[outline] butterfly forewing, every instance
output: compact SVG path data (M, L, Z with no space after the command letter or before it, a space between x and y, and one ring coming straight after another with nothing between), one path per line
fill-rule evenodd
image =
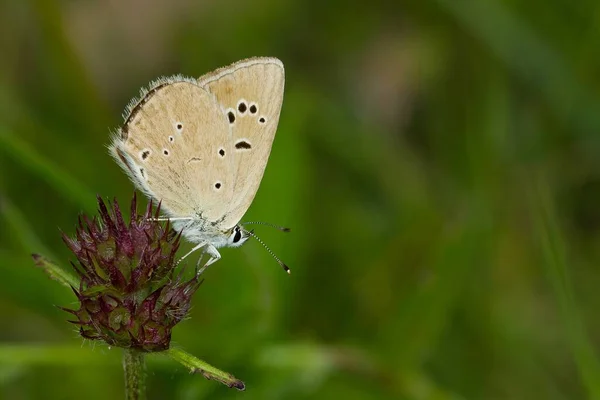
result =
M284 85L284 65L276 58L253 58L241 61L198 78L198 84L214 95L221 106L221 112L226 122L231 128L230 144L232 151L231 157L227 156L228 161L232 164L234 181L231 201L221 223L223 228L229 228L238 223L249 207L253 200L260 184L269 156L276 131L283 99Z
M217 221L222 218L232 200L235 182L232 165L225 156L233 152L230 127L213 95L202 88L194 81L189 81L182 78L170 78L154 84L137 103L132 104L124 126L114 139L110 147L114 157L141 190L151 197L161 201L163 209L173 217L191 217Z

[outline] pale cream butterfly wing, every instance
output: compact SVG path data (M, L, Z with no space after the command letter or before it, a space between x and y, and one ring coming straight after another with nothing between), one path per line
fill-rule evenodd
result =
M126 121L120 131L116 133L109 147L113 156L140 190L150 197L162 201L162 209L172 217L189 217L211 221L217 221L224 216L233 197L235 180L231 164L226 157L233 152L229 125L213 95L198 85L197 81L179 77L158 80L148 90L143 92L141 98L132 102L126 113Z
M284 88L284 68L282 62L275 58L257 57L240 61L202 76L198 80L198 84L214 95L221 107L225 122L230 124L232 136L230 144L233 151L230 161L233 166L233 194L221 224L222 228L227 229L236 225L247 211L255 196L263 176L270 153L277 127L283 100Z

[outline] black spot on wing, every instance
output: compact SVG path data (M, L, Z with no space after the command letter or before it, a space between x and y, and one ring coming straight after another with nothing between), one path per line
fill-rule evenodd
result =
M247 149L251 149L252 147L250 143L245 140L240 140L235 144L235 148L239 150Z

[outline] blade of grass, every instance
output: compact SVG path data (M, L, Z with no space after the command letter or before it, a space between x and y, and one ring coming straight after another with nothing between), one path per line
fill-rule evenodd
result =
M81 121L94 121L102 126L106 126L110 124L109 112L106 104L101 101L92 81L89 76L83 63L68 37L65 28L69 24L64 21L64 13L59 2L48 0L29 0L30 6L36 16L35 20L41 33L41 39L44 45L47 65L46 69L52 71L55 81L60 83L62 94L66 99L77 99L77 101L70 101L69 106L74 108L72 113Z
M388 338L389 342L403 343L403 351L396 361L401 370L410 370L419 364L420 360L435 347L442 333L451 319L452 313L458 303L461 294L473 273L486 257L490 241L490 217L480 204L473 203L465 207L469 211L463 211L464 217L462 221L458 221L446 231L431 261L433 272L431 279L425 284L421 285L400 305L395 338Z
M538 90L551 107L555 114L584 134L596 136L597 127L600 123L598 111L600 107L600 99L583 84L577 78L572 67L566 63L559 53L534 32L526 21L520 19L501 1L472 2L451 0L437 0L436 2L442 7L466 29L474 34L479 40L488 45L492 52L513 70L518 76Z
M15 133L10 131L7 127L0 125L0 148L5 154L21 164L32 173L40 177L58 190L67 199L83 209L87 212L93 212L95 208L94 195L91 191L79 182L68 173L55 165L36 151L28 144L20 139Z
M592 345L585 331L585 327L580 315L570 279L566 246L562 237L554 206L545 179L537 178L534 188L530 196L530 204L534 217L536 237L539 239L544 263L543 265L558 302L560 314L570 348L572 352L584 386L589 394L589 398L596 399L600 398L600 364Z

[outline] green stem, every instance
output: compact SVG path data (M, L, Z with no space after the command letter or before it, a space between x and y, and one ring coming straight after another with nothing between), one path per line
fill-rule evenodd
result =
M132 349L123 349L123 365L125 378L126 396L126 400L143 400L146 398L145 391L145 362L143 353Z
M241 391L245 390L245 386L244 382L236 378L232 375L226 372L222 371L186 352L180 349L175 348L171 348L165 352L173 359L177 361L186 367L189 368L192 373L201 373L206 379L215 380L224 384L231 388L235 388Z

